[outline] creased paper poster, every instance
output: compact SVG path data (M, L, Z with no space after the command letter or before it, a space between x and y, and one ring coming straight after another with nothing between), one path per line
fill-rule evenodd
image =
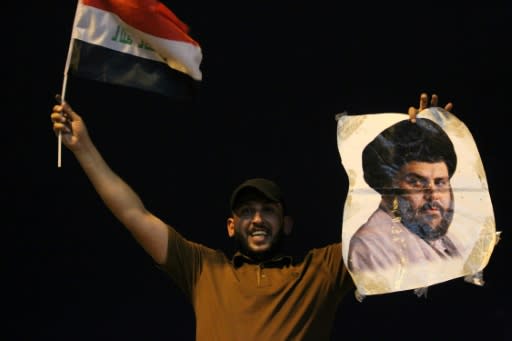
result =
M413 123L406 114L388 113L337 116L337 141L342 164L349 178L349 188L344 208L342 236L344 260L355 282L358 292L363 295L380 294L422 288L456 278L475 274L482 271L488 262L496 242L495 221L484 168L475 141L464 123L451 113L437 107L424 110L417 115L417 121Z

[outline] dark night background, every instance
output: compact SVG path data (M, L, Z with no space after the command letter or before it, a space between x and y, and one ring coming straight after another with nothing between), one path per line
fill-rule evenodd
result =
M203 51L201 96L193 103L175 103L155 94L69 77L66 98L87 123L92 138L112 168L138 192L148 208L192 240L217 248L231 250L225 227L230 191L244 178L260 176L276 179L286 191L295 221L294 240L298 251L340 239L347 180L336 146L336 113L406 112L410 105L418 106L420 92L437 93L443 106L448 100L454 103L453 113L467 125L477 144L486 172L497 228L504 232L484 272L485 285L481 287L456 279L430 287L427 298L417 298L411 291L367 297L361 304L349 295L341 305L334 325L333 340L459 340L483 337L488 340L511 340L505 265L511 254L505 203L509 177L505 177L509 127L511 63L509 51L512 13L506 1L459 5L427 2L384 3L311 1L307 2L247 1L231 2L164 1L191 29L190 33L201 45ZM185 298L106 209L69 151L63 147L62 168L57 168L57 143L49 117L56 93L61 93L63 71L77 2L43 1L30 4L32 20L28 26L25 10L16 12L16 50L9 53L16 61L13 81L6 92L7 101L15 104L16 125L8 127L15 135L15 159L3 165L10 173L5 185L15 199L15 224L6 223L6 231L15 235L3 238L10 255L5 263L8 305L4 311L12 340L194 340L194 315ZM31 89L29 104L26 96L28 84Z

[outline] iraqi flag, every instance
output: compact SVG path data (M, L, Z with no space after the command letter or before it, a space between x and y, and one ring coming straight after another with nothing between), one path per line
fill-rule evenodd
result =
M155 0L79 0L77 7L65 73L98 81L159 93L174 99L188 99L193 97L198 89L202 76L200 69L202 54L199 44L188 35L188 27L178 19L176 15L163 4Z

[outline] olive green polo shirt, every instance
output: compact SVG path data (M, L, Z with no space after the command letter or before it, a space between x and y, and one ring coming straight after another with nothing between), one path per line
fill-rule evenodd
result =
M343 263L341 243L336 243L320 248L310 250L303 259L297 260L285 255L259 264L239 253L229 260L224 253L187 240L172 228L169 228L168 259L163 268L190 299L196 318L196 340L205 341L225 341L238 340L242 341L329 340L337 307L345 293L353 288L353 282Z

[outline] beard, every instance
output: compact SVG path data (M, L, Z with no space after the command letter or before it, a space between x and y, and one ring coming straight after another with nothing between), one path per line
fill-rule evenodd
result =
M255 251L250 248L248 244L247 238L237 229L234 236L235 248L235 252L238 251L254 260L261 261L267 260L271 259L282 252L285 246L286 235L284 233L284 229L280 228L274 237L273 241L268 249L264 251Z
M398 198L398 203L401 220L405 227L425 240L430 241L438 239L446 234L453 219L454 209L453 200L450 200L450 204L448 208L442 207L438 202L429 202L417 209L412 208L410 202L406 199L400 196ZM425 213L427 209L433 208L434 207L438 209L441 216L441 220L437 225L433 226L429 215Z

